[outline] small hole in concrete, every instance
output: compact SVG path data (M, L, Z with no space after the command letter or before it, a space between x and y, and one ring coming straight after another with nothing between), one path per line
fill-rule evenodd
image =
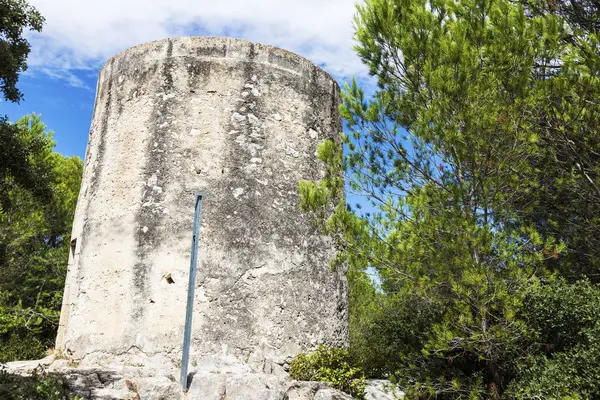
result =
M171 274L169 274L171 273L167 274L163 277L167 282L169 284L173 284L175 283L173 279Z
M70 241L70 245L72 256L74 256L76 247L77 240L78 239L74 238Z
M150 303L154 304L156 302L154 300L150 299Z

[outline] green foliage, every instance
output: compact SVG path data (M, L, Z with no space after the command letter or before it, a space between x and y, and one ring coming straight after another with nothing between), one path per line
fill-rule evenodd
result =
M368 378L392 378L400 365L418 363L421 358L421 351L427 340L427 333L433 321L439 320L441 312L418 296L397 296L378 293L368 300L364 300L353 298L351 302L350 331L350 355L356 365L360 365ZM356 290L356 282L352 282L351 286ZM423 364L418 367L423 369Z
M82 164L78 158L67 158L52 152L55 143L38 115L24 116L16 123L10 123L6 117L0 117L0 217L0 349L0 361L42 357L46 348L51 345L58 322L68 251L68 235L81 178ZM26 59L30 51L30 45L23 35L24 30L41 31L45 19L25 0L0 0L0 90L7 101L19 102L23 96L16 86L20 74L27 69Z
M37 358L43 356L46 349L52 345L58 323L69 251L69 235L82 172L82 162L78 157L67 158L52 152L53 145L52 136L38 116L25 116L16 123L8 127L14 134L12 143L18 144L11 149L4 148L5 142L0 147L19 155L12 158L7 158L0 175L0 345L0 361L28 358Z
M575 398L588 399L600 397L600 388L598 384L600 377L600 344L597 339L600 335L600 288L587 281L582 281L570 284L560 278L536 289L527 296L523 309L523 316L537 341L531 343L540 350L532 356L522 360L519 366L518 378L513 381L508 390L507 397L523 399L532 398Z
M22 93L15 87L18 80L19 74L27 69L26 59L30 51L30 46L27 40L23 36L23 30L27 29L40 32L44 23L44 18L40 15L38 11L25 0L0 0L0 90L7 101L18 102L23 98Z
M7 209L11 207L10 198L10 191L17 187L27 191L42 201L47 202L52 195L52 189L50 183L50 178L52 150L54 146L50 132L46 131L46 127L41 121L40 116L32 115L21 118L17 123L12 124L5 118L0 118L0 156L3 162L0 166L0 207Z
M576 1L564 0L557 0L549 2L545 1L527 0L522 3L534 13L539 15L547 13L552 13L564 17L569 24L577 29L587 33L600 32L600 3L595 0L580 0ZM574 40L574 37L569 37L568 40Z
M42 369L36 369L31 376L22 376L8 373L4 368L0 368L0 397L4 400L77 400L82 398L75 396L69 393L67 387L59 377L47 374Z
M595 280L600 274L600 259L595 254L600 242L600 141L597 134L600 123L600 41L592 17L570 2L561 2L555 12L538 12L548 5L504 0L367 0L359 7L355 21L358 54L377 80L377 91L368 99L355 81L345 87L341 112L347 123L343 159L329 157L326 161L330 171L322 181L302 184L303 207L321 218L321 227L336 240L340 253L334 262L349 265L351 352L369 376L390 377L406 390L408 398L498 398L522 390L535 396L544 393L532 378L521 382L521 376L552 376L559 363L572 378L565 390L587 396L594 356L594 345L582 339L592 327L579 330L595 317L590 297L571 298L549 297L546 281L557 272L572 280L583 275ZM342 170L346 175L348 192L367 196L369 213L355 212L330 194ZM538 343L547 332L556 332L569 349L549 357ZM579 309L562 321L546 317L555 309ZM567 370L569 354L589 366L587 370ZM376 270L381 283L373 286L366 269ZM563 283L565 292L581 290L582 284ZM327 150L326 154L342 154L340 148Z
M312 353L308 354L300 353L290 364L290 368L289 373L291 378L304 381L320 381L329 383L332 387L345 392L359 399L364 397L365 382L363 374L361 369L351 365L350 357L347 350L338 348L328 348L322 345Z
M537 75L533 89L535 103L526 109L531 115L531 128L536 130L539 138L539 150L531 163L535 172L530 177L534 183L530 192L522 194L513 201L520 218L530 221L543 237L552 237L564 246L564 251L545 253L547 265L573 280L582 275L596 281L600 275L600 259L594 256L595 250L600 244L600 192L598 184L600 179L600 141L598 135L598 127L600 123L600 104L596 101L600 93L600 53L597 48L600 42L598 13L600 5L591 1L569 2L564 1L542 4L532 1L525 5L543 21L550 12L566 19L552 39L557 47L565 50L536 61L533 72Z
M0 363L18 360L29 360L38 359L45 355L48 347L46 343L41 340L36 334L23 328L19 325L11 327L9 334L3 335L2 346L2 350L0 353Z

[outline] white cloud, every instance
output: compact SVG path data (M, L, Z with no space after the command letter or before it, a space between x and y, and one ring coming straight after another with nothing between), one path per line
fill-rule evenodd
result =
M42 72L56 78L65 79L75 85L82 84L73 73L80 70L97 69L104 61L116 53L136 44L166 37L194 34L240 37L251 41L274 45L293 51L324 67L327 71L339 78L366 75L366 70L353 50L353 29L352 22L355 9L355 0L101 0L29 0L45 17L47 21L42 34L34 34L30 38L33 49L28 62L32 73Z

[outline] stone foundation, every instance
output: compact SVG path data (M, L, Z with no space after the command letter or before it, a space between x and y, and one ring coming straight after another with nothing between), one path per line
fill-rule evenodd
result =
M158 358L146 360L146 365L108 365L102 368L95 367L75 366L68 360L55 360L52 356L42 360L10 363L6 364L9 373L26 375L36 368L40 368L66 382L73 394L92 400L352 400L351 396L330 387L326 383L314 382L302 382L290 380L286 375L280 376L270 374L244 373L226 373L214 371L205 371L191 370L188 393L183 394L178 381L179 371L167 368ZM402 398L402 394L396 390L396 395L392 394L384 381L368 381L365 400L393 400Z

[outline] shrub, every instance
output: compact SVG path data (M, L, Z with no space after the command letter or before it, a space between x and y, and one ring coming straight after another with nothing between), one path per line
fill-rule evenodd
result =
M511 383L506 397L522 399L537 398L546 398L583 399L600 398L600 341L600 288L586 280L573 283L569 283L561 278L546 285L541 286L528 295L523 308L523 317L537 339L535 344L538 348L535 356L527 357L520 363L518 378Z
M40 340L38 336L23 329L24 332L19 331L0 335L0 363L18 360L33 360L42 358L46 356L47 346Z
M291 363L290 368L290 376L294 379L305 381L320 381L329 383L334 388L343 391L359 399L364 398L365 382L364 375L362 369L352 366L349 354L347 350L338 348L328 348L322 345L313 352L309 354L300 353Z
M47 374L42 369L34 370L32 376L22 376L9 373L4 367L0 367L0 398L3 400L77 400L82 398L70 394L66 385L59 377Z

